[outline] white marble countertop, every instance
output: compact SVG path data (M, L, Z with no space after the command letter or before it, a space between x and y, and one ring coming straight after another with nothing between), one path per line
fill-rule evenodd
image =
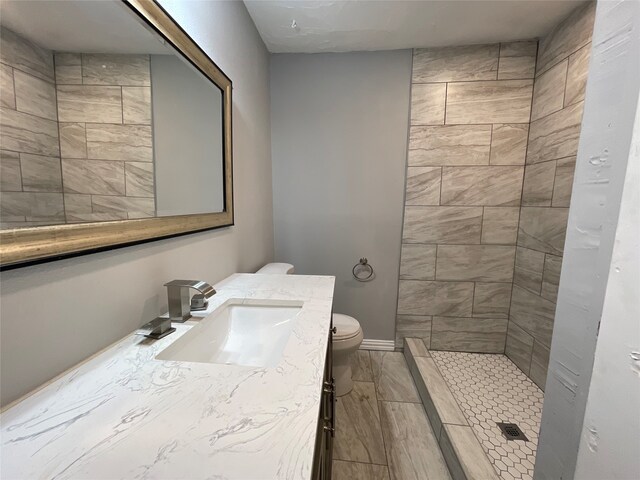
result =
M263 299L296 300L304 302L279 364L273 369L201 363L188 363L156 360L155 356L196 324L198 320L174 325L178 331L156 342L133 334L12 406L1 415L1 474L3 479L228 479L309 479L311 474L334 287L334 277L279 275L235 274L215 286L218 292L210 301L218 306L230 299Z

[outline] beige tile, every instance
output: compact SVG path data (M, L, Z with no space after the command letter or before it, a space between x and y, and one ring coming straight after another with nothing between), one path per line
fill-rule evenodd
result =
M510 322L508 326L507 336L505 348L505 353L513 362L521 370L527 375L529 375L534 338L514 323Z
M2 62L14 68L38 77L49 82L54 82L53 55L51 51L44 49L18 35L3 26L1 30L2 56Z
M560 256L563 252L568 216L568 208L523 207L522 207L520 216L518 240L517 245Z
M110 213L80 213L76 214L66 213L66 221L69 223L77 223L94 222L109 221L126 220L127 218L126 212L114 212Z
M515 253L515 246L490 245L439 245L438 250L436 268L436 279L441 280L494 282L511 282L513 277Z
M140 124L151 125L151 87L122 87L123 116L123 120L125 124Z
M60 219L64 220L64 212L63 197L61 193L18 192L0 192L0 216L4 219L8 217L22 216L27 217L37 217L41 220L33 220L36 221L44 221L44 218Z
M421 402L403 356L401 352L370 351L372 366L372 370L378 399L382 400L404 402Z
M140 213L139 217L150 217L155 215L155 200L152 198L146 198L130 197L110 195L92 195L92 207L94 213L110 213L115 212Z
M54 54L55 66L82 66L81 53L72 53L60 52Z
M549 360L550 352L548 348L536 341L534 341L531 365L530 374L530 378L544 391L546 380Z
M82 158L87 158L87 151L85 125L84 123L59 123L61 156L64 158L73 158L77 159Z
M456 480L478 479L487 480L498 480L502 477L498 475L485 452L476 437L471 427L467 426L453 425L444 425L440 440L440 447L451 473L452 478Z
M454 125L452 126L420 126L410 127L410 133L408 159L409 166L471 165L487 165L489 161L491 138L491 125Z
M550 345L555 312L555 305L554 303L524 289L514 284L512 295L512 299L510 315L510 320L534 337L534 339L545 345Z
M50 156L60 156L59 146L57 122L5 108L0 108L0 148L13 151Z
M56 64L55 70L56 80L56 85L78 85L82 84L82 67L79 65L75 66L71 65L60 65Z
M500 45L500 57L528 57L532 56L535 57L537 53L538 43L536 40L524 40L526 41L521 41L502 43Z
M92 213L91 195L79 194L74 194L64 193L64 200L65 212L67 215L88 214Z
M559 110L563 109L564 94L567 75L568 59L561 62L538 77L535 82L531 115L531 120L534 121Z
M390 478L394 480L443 480L451 478L432 430L421 405L391 402L380 402L381 420L389 466Z
M407 180L405 205L438 205L440 199L441 167L407 167Z
M576 10L540 41L537 65L537 76L582 47L590 42L592 33L595 14L595 8L596 2L588 2L585 6Z
M519 214L520 209L517 207L484 207L481 242L482 244L490 244L515 245L517 237Z
M414 49L412 83L463 81L484 80L496 80L498 70L499 44L490 45L480 45L422 49Z
M120 87L106 86L71 85L57 85L58 117L60 122L78 122L109 123L122 124L122 100Z
M573 105L531 123L526 164L538 163L549 160L557 159L576 155L578 146L583 109L583 102Z
M332 480L389 480L389 475L387 466L352 462L338 460L334 460L332 466Z
M20 164L19 153L2 150L0 153L0 191L6 192L13 191L22 191L22 181Z
M433 83L431 84L413 84L411 91L411 125L443 125L445 112L446 83Z
M409 349L412 356L417 357L431 357L425 344L421 338L405 338L405 349Z
M520 42L504 43L500 45L500 57L498 73L498 79L524 79L533 78L535 74L535 69L537 46L537 41L526 41Z
M400 272L400 279L431 280L435 279L436 249L436 245L410 244L402 245Z
M504 350L507 326L507 318L479 318L445 317L434 316L433 320L431 344L431 350L442 350L487 353L502 353Z
M522 206L550 206L553 194L555 173L556 169L556 163L554 160L535 164L527 165L525 169L525 173L522 194Z
M417 338L421 339L427 348L430 344L431 326L431 316L411 315L398 315L396 318L396 334L395 345L397 349L403 347L404 337Z
M544 260L545 254L528 248L517 247L516 253L514 279L514 283L535 293L540 294L544 264Z
M88 159L119 160L137 162L149 162L153 161L152 133L151 126L129 125L90 124L86 126Z
M452 207L442 206L438 207L406 206L403 233L403 243L460 243L467 244L480 242L482 217L483 211L482 207Z
M568 157L557 161L555 173L555 178L553 186L552 206L557 207L569 207L570 203L575 167L576 157Z
M23 190L35 192L62 192L62 186L61 163L60 158L21 153L20 155Z
M463 205L512 206L520 204L520 200L524 167L520 166L483 166L479 167L443 167L440 205Z
M352 391L348 394L337 398L336 405L336 427L333 450L333 457L337 460L347 460L367 463L386 464L386 457L383 440L374 382L355 382Z
M562 262L563 258L558 256L546 254L544 262L544 271L542 277L542 283L541 296L555 303L557 300L558 289L559 285Z
M82 54L82 61L83 83L86 85L111 85L134 86L150 86L150 68L149 55L127 55L105 54Z
M492 134L490 160L490 165L523 165L525 162L529 125L528 124L494 124Z
M472 282L445 282L429 281L399 280L398 304L397 311L398 315L440 315L471 316L473 299L473 290L474 286Z
M7 108L14 109L16 108L16 104L13 74L13 69L5 64L0 64L0 106Z
M368 350L358 350L351 356L352 374L352 378L354 381L373 382L373 377L369 352Z
M591 43L589 43L569 57L569 61L566 88L564 99L564 106L571 105L584 100L586 87L591 49Z
M64 189L65 193L80 193L102 195L125 195L125 187L124 166L122 162L106 161L93 161L69 159L62 159L62 168Z
M446 124L513 123L529 123L533 85L533 80L501 80L499 81L489 81L449 83L447 87Z
M474 317L500 318L502 317L507 318L509 311L512 283L487 283L477 282L475 285L474 295L473 312Z
M154 182L154 167L153 163L145 162L125 162L126 195L134 197L154 197L155 193Z

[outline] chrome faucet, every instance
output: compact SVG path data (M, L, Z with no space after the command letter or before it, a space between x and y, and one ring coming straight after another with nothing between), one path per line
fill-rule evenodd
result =
M168 294L169 316L172 321L183 323L191 317L190 312L192 308L192 303L190 299L189 290L194 289L201 293L194 295L193 310L205 310L208 304L207 299L216 293L215 289L207 283L202 281L186 280L174 280L165 284Z

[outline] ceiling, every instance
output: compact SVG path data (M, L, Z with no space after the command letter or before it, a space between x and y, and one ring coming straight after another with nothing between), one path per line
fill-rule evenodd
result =
M289 0L283 1L261 0L243 0L269 51L275 53L305 53L400 49L418 47L433 47L490 43L537 38L545 35L584 0L431 0L413 1L397 0L375 1L367 0L333 1Z
M133 12L120 1L112 0L86 1L52 0L0 0L0 23L20 35L45 48L56 51L93 53L148 54L166 54L172 52L156 35L148 30Z

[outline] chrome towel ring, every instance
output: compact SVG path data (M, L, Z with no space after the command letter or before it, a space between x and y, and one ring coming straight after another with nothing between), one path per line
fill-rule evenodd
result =
M352 274L356 280L362 282L366 282L370 281L374 279L374 270L372 266L368 262L367 258L362 257L359 262L359 263L354 266L352 270Z

